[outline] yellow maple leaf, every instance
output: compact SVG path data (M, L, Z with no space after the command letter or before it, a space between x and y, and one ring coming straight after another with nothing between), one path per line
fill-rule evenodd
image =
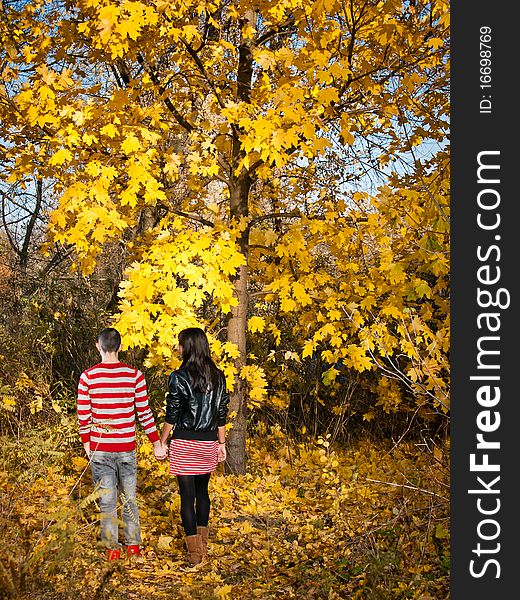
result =
M291 298L283 298L280 303L280 307L283 312L290 312L294 310L297 306L296 302Z
M214 589L214 593L216 597L220 600L228 600L232 598L231 594L233 590L233 586L227 584L222 586L218 586Z
M353 345L349 345L347 350L350 361L353 368L361 372L369 369L373 366L370 360L366 355L365 350L359 346Z
M8 411L14 411L16 407L16 401L14 397L12 396L7 395L3 395L1 398L2 403L1 407Z
M141 148L141 143L137 137L133 133L129 133L121 145L121 149L127 154L131 154L135 152Z
M323 373L322 378L324 385L331 385L336 379L339 374L339 372L335 367L331 367Z
M72 458L72 462L73 468L75 472L80 473L88 466L88 461L82 456L77 456Z
M171 549L170 545L174 537L170 536L160 535L158 540L157 547L159 550L163 551Z
M110 123L101 128L100 132L102 133L100 134L106 135L111 138L114 138L118 133L118 131L114 124Z
M381 314L390 316L394 317L398 319L402 317L402 312L397 307L393 306L387 306L383 308L382 307Z
M389 275L389 279L392 284L402 283L406 278L405 268L404 264L400 263L391 263L388 268Z
M121 206L129 205L133 208L137 205L138 197L137 199L136 191L133 187L129 187L121 192L120 197L120 202Z
M265 321L262 317L256 316L252 316L248 321L248 328L252 333L257 332L263 332L265 327Z
M293 295L303 307L311 303L311 298L308 293L304 285L297 281L292 284L292 289Z
M317 345L315 341L313 340L307 340L304 344L304 345L302 353L302 358L305 358L313 355Z
M70 162L72 159L72 155L70 151L66 148L62 148L53 155L49 161L49 165L61 165L66 162Z

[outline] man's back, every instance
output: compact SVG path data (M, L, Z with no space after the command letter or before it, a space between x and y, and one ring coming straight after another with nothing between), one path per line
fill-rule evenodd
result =
M89 438L91 451L125 452L135 450L135 410L148 437L152 434L154 442L156 429L153 415L149 407L145 379L141 371L122 362L101 362L84 371L80 378L78 388L78 416L80 432L83 440Z

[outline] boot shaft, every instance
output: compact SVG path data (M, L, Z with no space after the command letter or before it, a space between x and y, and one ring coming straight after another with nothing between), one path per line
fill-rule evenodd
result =
M186 536L185 541L187 549L187 554L188 560L190 564L195 565L201 562L203 553L202 544L202 539L200 534L196 534L194 535Z
M197 532L201 537L202 549L202 553L204 557L207 553L207 549L209 533L209 530L207 526L197 526Z

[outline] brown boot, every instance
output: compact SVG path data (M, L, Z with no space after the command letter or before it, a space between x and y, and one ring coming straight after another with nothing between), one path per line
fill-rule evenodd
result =
M186 536L185 541L187 549L187 557L190 564L195 565L201 562L202 558L202 542L200 534L196 534L194 535Z
M207 555L207 548L208 542L209 530L207 526L197 526L197 533L201 536L202 548L202 555L205 556Z

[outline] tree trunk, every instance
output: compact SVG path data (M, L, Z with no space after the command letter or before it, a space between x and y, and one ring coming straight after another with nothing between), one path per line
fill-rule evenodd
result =
M245 365L246 357L246 337L248 296L247 289L248 267L245 265L240 268L240 272L236 282L236 289L239 302L238 306L233 307L231 317L228 323L227 339L238 346L241 355L234 361L239 374L236 379L234 389L230 394L229 412L234 415L231 421L233 426L229 431L227 437L227 459L224 471L235 474L245 474L246 470L247 403L247 384L240 376L240 370Z
M249 244L249 228L246 226L239 241L241 251L245 259L245 265L241 267L235 282L235 288L239 304L232 309L227 331L227 339L238 347L239 355L235 362L238 372L234 389L230 394L229 412L235 415L232 421L233 426L227 436L228 455L224 471L234 474L245 474L246 470L247 401L247 384L240 376L240 371L246 363L247 348L246 341L248 302L248 266ZM249 195L251 187L250 172L242 167L237 175L237 168L245 154L240 143L238 129L234 127L232 137L231 163L232 173L229 186L230 198L230 221L239 222L241 218L248 218ZM237 77L237 100L250 103L250 98L253 64L250 39L244 38L240 44ZM255 19L255 11L248 11L244 24L253 24Z
M233 390L230 394L229 412L234 415L232 422L233 426L228 433L227 442L228 455L224 471L234 474L245 474L246 470L247 401L247 383L239 377L241 369L246 364L247 346L246 341L248 302L248 275L249 229L245 228L239 241L241 251L245 259L245 264L240 269L234 284L239 305L232 308L227 330L227 339L238 347L239 353L235 363L238 373ZM249 173L244 170L239 177L234 180L230 190L230 210L231 218L237 220L248 215L248 203L251 184Z

